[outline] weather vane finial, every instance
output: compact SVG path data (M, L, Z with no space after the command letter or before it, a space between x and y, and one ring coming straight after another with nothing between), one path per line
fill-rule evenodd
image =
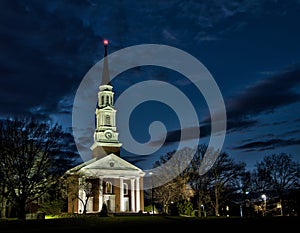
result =
M106 39L104 39L103 42L105 50L105 53L104 55L106 58L107 54L107 48L109 41Z

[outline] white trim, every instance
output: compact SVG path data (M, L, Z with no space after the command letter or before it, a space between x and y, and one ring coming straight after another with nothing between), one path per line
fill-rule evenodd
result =
M134 183L135 179L131 178L130 180L131 184L131 189L130 187L131 193L131 211L134 212L135 212L135 194L134 196L135 192L134 192L135 190L134 186L135 182Z
M102 209L103 203L103 188L102 184L103 186L103 181L102 177L99 177L99 209L98 207L99 213Z
M124 182L123 184L124 180L123 179L125 178L121 177L119 178L120 182L120 211L123 212L125 211L124 204L124 185L123 187Z
M140 209L140 180L138 176L136 179L136 200L135 198L136 202L136 210L139 211Z
M94 142L92 146L91 145L90 149L93 150L97 147L99 146L100 147L121 147L122 145L122 143L116 142Z

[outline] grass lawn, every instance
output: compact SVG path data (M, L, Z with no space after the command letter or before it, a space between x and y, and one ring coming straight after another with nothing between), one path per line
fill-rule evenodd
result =
M101 217L93 216L66 218L57 218L37 220L0 220L0 233L13 232L39 232L43 233L50 232L54 233L67 232L80 232L85 233L110 231L115 233L115 232L120 230L123 232L167 232L171 229L183 231L183 233L204 231L203 229L211 231L220 231L241 232L246 231L261 232L264 228L268 232L281 232L286 233L300 226L299 217L279 217L249 218L231 217L227 218L219 217L220 218L212 217L203 218L172 216L156 216L149 215L145 216L119 216Z

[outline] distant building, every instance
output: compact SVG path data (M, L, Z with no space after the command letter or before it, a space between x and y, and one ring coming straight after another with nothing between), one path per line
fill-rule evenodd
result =
M114 107L114 93L110 81L107 58L107 51L108 41L104 39L104 46L105 50L104 57L104 61L101 86L99 86L98 99L95 115L95 123L94 142L91 147L92 159L77 166L67 171L66 174L68 182L68 212L75 213L91 213L100 212L105 209L109 212L138 212L144 210L143 176L146 174L139 168L121 158L120 149L122 145L118 139L118 133L116 123L116 110Z

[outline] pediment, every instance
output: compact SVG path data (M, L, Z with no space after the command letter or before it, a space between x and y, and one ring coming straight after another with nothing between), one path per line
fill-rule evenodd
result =
M116 170L127 170L142 171L141 169L128 162L127 161L112 153L100 159L96 160L91 163L90 163L85 166L84 165L84 169L97 169Z
M94 158L81 164L71 169L66 172L67 175L73 175L96 176L109 176L113 177L120 176L142 176L145 174L141 169L112 153L102 158Z

